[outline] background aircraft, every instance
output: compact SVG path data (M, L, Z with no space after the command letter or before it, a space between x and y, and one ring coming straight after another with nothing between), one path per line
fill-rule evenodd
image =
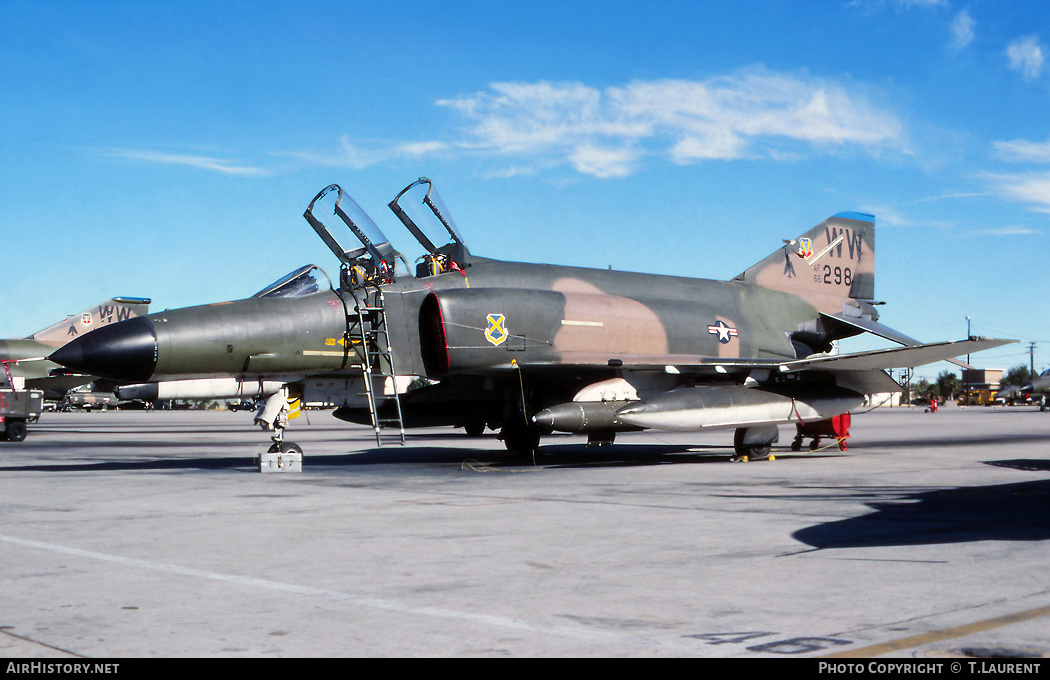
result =
M94 330L121 321L147 314L150 300L146 298L116 297L67 318L24 339L14 339L0 340L0 360L5 364L13 378L24 380L27 388L44 390L46 399L58 400L70 389L91 382L94 377L87 375L71 374L61 366L45 358L50 354L70 341Z
M114 393L99 390L92 384L87 384L72 389L65 394L59 404L59 408L63 410L73 409L96 410L106 410L117 406L121 401Z
M1050 390L1050 368L1033 379L1024 383L1019 387L1019 391L1026 394L1039 393L1044 393Z
M382 431L426 424L497 428L510 451L533 452L545 432L585 432L594 443L611 442L616 431L652 428L676 430L735 428L734 446L740 456L765 457L778 437L778 424L819 422L858 407L866 394L899 390L883 369L922 365L1012 342L988 339L919 344L879 323L874 301L874 217L840 212L728 281L500 261L472 256L428 179L422 179L403 190L389 206L425 251L414 270L367 215L335 184L324 189L310 204L304 216L342 263L337 289L316 266L303 267L247 300L171 310L125 322L72 342L52 355L53 360L78 370L125 381L232 378L245 381L272 380L289 385L307 401L336 406L336 417L372 425L380 442ZM834 341L868 331L910 346L840 355L827 354ZM258 418L277 426L273 450L298 450L283 440L279 411L284 392L270 398ZM354 239L348 248L339 240L347 228ZM641 241L629 247L657 247Z
M1050 368L1039 375L1032 379L1023 383L1019 386L1006 386L996 393L996 398L1000 398L1008 400L1015 399L1027 400L1030 397L1038 395L1041 412L1047 410L1047 400L1046 396L1050 391Z

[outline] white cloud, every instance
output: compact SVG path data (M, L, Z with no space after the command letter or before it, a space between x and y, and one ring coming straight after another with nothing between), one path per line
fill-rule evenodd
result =
M399 145L396 150L400 155L409 156L419 156L430 155L448 150L448 145L440 142L433 141L425 142L407 143Z
M402 158L417 158L434 155L448 151L450 147L445 143L434 141L395 143L363 143L351 141L346 135L340 138L338 148L325 152L289 152L274 154L294 158L312 165L347 168L359 170Z
M1029 36L1013 41L1008 45L1006 53L1009 60L1011 69L1021 72L1025 79L1031 80L1040 77L1044 61L1044 52L1042 47L1038 42L1035 36Z
M1050 163L1050 140L1043 142L1035 142L1017 139L1019 140L1001 141L994 142L994 146L1006 160L1022 162Z
M998 185L999 194L1008 199L1033 204L1033 209L1039 212L1050 213L1050 172L1042 172L1040 173L1029 173L990 175L989 179Z
M912 201L906 205L922 204L948 200L957 200L969 198L982 197L989 195L982 192L951 192L927 197Z
M974 30L976 22L965 9L958 13L950 25L950 30L953 37L949 45L950 52L959 52L968 46L973 40L975 36Z
M246 176L257 175L268 175L268 171L264 169L235 164L230 161L211 157L166 153L149 150L123 149L115 149L107 152L108 156L168 165L184 165L219 172L225 174Z
M759 71L703 81L671 80L641 81L602 90L579 83L495 83L486 91L437 103L460 112L470 122L463 147L504 156L530 157L539 163L557 162L570 165L579 172L600 177L622 176L633 172L646 156L659 156L681 165L705 160L795 156L805 151L822 153L848 146L871 152L904 149L903 125L893 114L873 106L862 93L825 80Z
M870 14L880 12L889 7L897 11L904 11L916 7L925 8L944 7L948 6L948 0L852 0L845 6L858 9Z
M603 178L628 176L633 171L634 155L630 149L604 149L584 144L576 148L570 157L570 162L578 172Z
M802 75L789 75L758 69L703 81L679 80L636 81L622 86L600 89L576 82L493 83L484 91L435 102L461 115L467 124L456 140L399 143L341 138L337 149L324 152L300 152L281 154L313 164L359 169L400 160L442 155L497 158L501 167L487 170L489 175L514 176L568 167L580 174L602 178L625 177L641 168L645 159L660 158L668 162L685 165L712 160L767 158L776 161L792 160L847 148L869 153L906 150L904 127L894 114L871 104L862 89Z
M861 210L870 214L875 214L878 225L907 228L937 229L950 230L954 228L954 224L948 221L917 218L911 214L902 212L896 208L888 205L863 205Z
M1032 204L1032 208L1039 212L1050 213L1050 171L1039 171L985 175L987 179L996 187L997 193L1008 200ZM1050 163L1050 140L1043 142L1036 142L1020 139L994 142L994 146L1004 160L1021 163L1046 164Z
M1037 235L1043 233L1039 230L1018 226L1006 226L1003 227L967 231L964 235L969 236L1014 236Z
M926 8L935 7L948 6L948 0L895 0L894 4L905 9L913 7L921 7Z

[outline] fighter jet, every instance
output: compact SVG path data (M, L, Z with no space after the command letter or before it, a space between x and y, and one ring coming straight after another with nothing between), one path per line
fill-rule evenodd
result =
M70 341L97 329L121 321L147 314L150 300L146 298L116 297L67 318L23 339L0 340L0 360L9 371L12 378L20 384L23 380L27 388L44 390L46 399L58 400L70 389L91 382L94 378L90 375L71 374L59 365L46 359L50 354Z
M1033 379L1024 383L1019 387L1019 391L1026 394L1046 392L1050 389L1050 368Z
M389 205L423 250L414 270L369 217L339 185L329 185L312 200L303 216L342 263L337 287L316 265L304 266L245 300L165 311L112 326L68 344L51 359L74 369L125 381L233 378L244 382L277 381L287 386L263 407L256 418L276 428L272 451L301 451L285 440L279 412L289 391L307 402L336 406L335 417L373 426L379 444L384 432L397 431L404 442L404 427L438 425L466 427L470 433L497 428L510 452L535 452L542 436L556 431L587 434L590 443L611 443L617 432L650 428L673 430L732 429L738 457L767 458L781 424L815 423L861 406L865 394L900 390L883 369L923 365L1015 341L978 338L924 345L880 324L874 301L874 216L852 212L835 214L728 281L504 261L472 255L429 179L423 178L405 188ZM830 354L833 342L868 331L907 346L843 354Z
M78 409L89 410L105 410L119 405L121 401L114 393L100 390L90 383L72 389L64 395L59 405L60 410Z
M1038 395L1041 408L1041 412L1047 410L1047 401L1046 396L1050 391L1050 368L1038 376L1019 385L1004 385L994 394L994 398L1012 404L1016 400L1026 401L1034 395Z

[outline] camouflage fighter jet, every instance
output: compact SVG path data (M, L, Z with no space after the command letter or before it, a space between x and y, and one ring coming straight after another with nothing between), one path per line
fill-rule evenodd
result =
M145 298L116 297L71 316L24 339L14 339L0 340L0 359L16 381L24 380L27 388L44 390L46 399L58 400L70 389L91 382L94 376L71 374L61 366L47 359L50 354L73 339L108 325L147 314L150 300Z
M1021 392L1025 393L1042 392L1047 391L1050 386L1050 368L1034 378L1022 384L1019 388Z
M121 400L112 392L102 391L92 384L87 384L73 389L66 393L59 404L60 410L80 409L87 410L106 410L119 405Z
M1047 400L1047 394L1050 393L1050 368L1034 378L1016 387L1011 387L1005 388L1000 392L1005 398L1016 397L1025 398L1037 395L1039 396L1040 411L1046 411L1048 407ZM1007 390L1012 390L1012 393L1008 393Z
M729 281L501 261L472 255L428 179L422 178L402 191L389 205L423 249L414 271L375 224L337 184L327 187L312 200L304 216L342 263L337 288L317 266L303 267L246 300L165 311L119 324L70 343L51 358L71 368L126 381L231 378L244 381L277 380L288 387L269 400L256 418L276 428L272 451L300 451L284 439L279 414L287 389L311 403L334 406L336 417L374 427L378 444L389 426L404 439L404 427L439 425L466 427L469 434L496 428L511 452L535 451L542 435L556 431L587 434L591 443L611 443L616 432L652 428L674 430L735 429L734 446L740 457L767 458L781 424L813 423L861 406L865 394L900 390L883 369L922 365L1013 342L980 338L924 345L880 324L874 305L874 217L844 212L829 218ZM846 354L829 354L833 342L867 331L907 346ZM346 248L338 237L346 227L355 238Z

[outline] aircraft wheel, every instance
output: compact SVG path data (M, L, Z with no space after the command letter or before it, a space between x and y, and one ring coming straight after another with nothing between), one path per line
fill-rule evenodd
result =
M541 435L538 428L523 424L516 424L506 423L502 430L500 436L509 452L521 455L532 455L538 447Z
M747 456L749 460L767 460L772 459L771 452L771 444L767 444L763 445L751 445L747 447L748 451Z
M295 453L302 454L302 450L300 446L293 442L282 442L279 447L279 453Z
M479 437L483 435L486 425L484 421L473 421L468 423L464 426L465 434L469 437Z
M738 428L735 433L734 438L734 448L737 458L750 461L771 459L770 455L772 446L772 442L752 444L744 444L744 438L747 432L747 428Z
M27 431L25 423L21 421L16 421L8 424L7 431L7 438L13 442L19 442L25 439Z

